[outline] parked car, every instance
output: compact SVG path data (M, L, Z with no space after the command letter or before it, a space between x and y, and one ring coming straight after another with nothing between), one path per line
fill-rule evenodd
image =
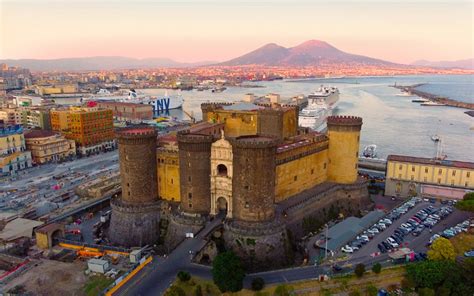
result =
M470 250L472 251L466 251L464 254L465 257L474 257L474 250Z
M352 253L355 251L349 246L347 245L341 248L341 250L342 252L347 253Z

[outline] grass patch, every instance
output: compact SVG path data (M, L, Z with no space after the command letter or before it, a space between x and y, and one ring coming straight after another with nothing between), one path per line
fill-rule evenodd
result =
M473 234L465 233L461 233L456 236L450 239L452 243L455 250L456 255L463 256L464 252L468 251L474 248L474 236Z
M100 275L94 275L89 277L88 282L85 284L83 289L86 294L86 295L91 296L99 295L101 291L102 291L114 282L114 279L105 277L106 276Z

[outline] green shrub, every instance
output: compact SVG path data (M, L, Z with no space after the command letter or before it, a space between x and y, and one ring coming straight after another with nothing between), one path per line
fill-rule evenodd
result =
M365 265L361 263L357 264L354 271L356 276L360 278L361 277L362 277L365 271Z
M190 280L191 279L191 275L187 272L183 271L179 271L177 275L178 279L182 282L186 282Z
M260 277L256 277L258 278L254 278L251 283L252 290L257 291L259 291L263 289L265 284L264 279Z
M381 271L382 267L380 263L377 263L372 266L372 271L377 274L379 274Z

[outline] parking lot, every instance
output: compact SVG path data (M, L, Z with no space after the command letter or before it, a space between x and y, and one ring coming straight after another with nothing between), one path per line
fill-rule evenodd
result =
M416 204L404 214L403 214L397 219L392 221L392 224L388 226L385 230L381 231L377 234L368 242L360 247L360 249L349 254L351 261L363 261L371 258L373 254L386 257L389 255L385 254L381 254L378 245L394 234L395 230L405 223L419 211L428 207L431 206L436 209L448 206L437 203L432 203L424 201L421 201ZM413 231L407 233L404 237L400 247L407 247L417 252L425 252L427 248L426 244L433 234L441 232L447 228L451 227L474 216L472 213L459 211L452 207L453 209L452 213L447 216L431 227L431 233L428 227L424 228L417 236L413 235Z

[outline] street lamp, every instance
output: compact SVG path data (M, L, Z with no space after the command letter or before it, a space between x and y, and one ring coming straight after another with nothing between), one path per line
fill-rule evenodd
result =
M328 225L326 222L325 227L326 225L326 231L325 246L325 259L327 259L327 255L328 243Z

